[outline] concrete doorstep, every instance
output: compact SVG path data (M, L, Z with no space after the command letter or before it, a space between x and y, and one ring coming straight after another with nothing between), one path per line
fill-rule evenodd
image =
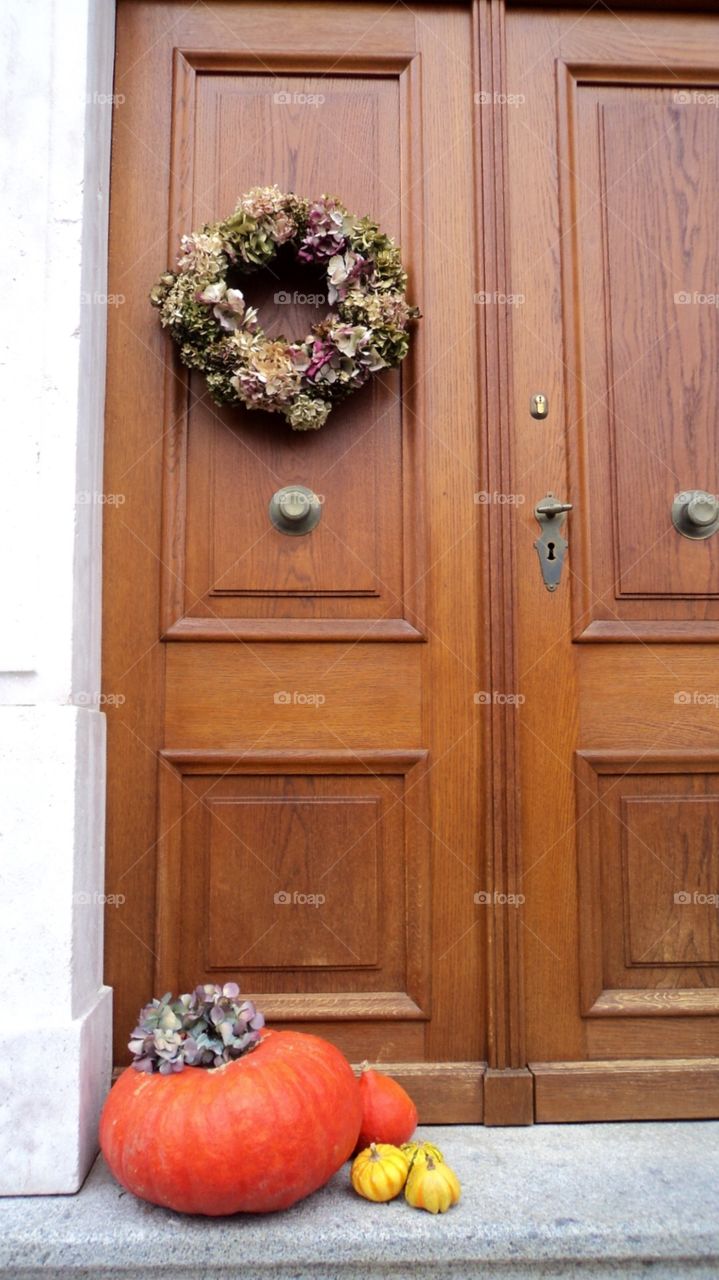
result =
M463 1201L442 1217L411 1209L401 1197L387 1205L373 1205L357 1197L348 1185L348 1165L323 1189L284 1214L213 1219L183 1216L140 1202L117 1185L99 1158L80 1192L74 1196L0 1199L0 1275L25 1280L54 1276L84 1278L166 1277L301 1280L305 1277L377 1280L381 1277L500 1277L511 1280L527 1277L657 1277L672 1280L685 1275L708 1280L719 1277L719 1121L573 1125L499 1129L468 1126L423 1128L420 1136L438 1144L462 1181Z

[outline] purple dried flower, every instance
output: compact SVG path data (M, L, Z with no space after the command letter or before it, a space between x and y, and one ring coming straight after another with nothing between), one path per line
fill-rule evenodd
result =
M310 207L307 216L306 230L297 254L298 260L309 263L321 263L342 252L347 244L350 227L350 219L345 208L334 199L323 197Z
M328 299L330 303L344 299L349 291L355 283L362 282L370 278L374 270L374 265L371 261L349 250L343 255L335 255L330 260L328 270Z
M331 361L336 354L336 348L329 342L321 338L316 338L313 343L309 355L309 362L305 371L307 378L313 382L317 375L322 368Z
M240 990L236 983L227 983L222 987L212 984L201 985L174 1000L169 992L159 1000L154 1000L143 1009L129 1045L134 1057L133 1065L138 1071L166 1074L181 1071L186 1064L193 1066L218 1066L236 1059L254 1047L260 1038L259 1032L265 1021L251 1001L239 1001Z

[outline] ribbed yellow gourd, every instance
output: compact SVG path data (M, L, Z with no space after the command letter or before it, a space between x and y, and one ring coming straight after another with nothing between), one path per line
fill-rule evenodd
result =
M434 1214L445 1212L460 1200L461 1190L459 1181L453 1170L444 1162L437 1162L430 1155L426 1158L416 1161L405 1185L405 1198L412 1207L424 1209Z
M410 1172L417 1160L426 1162L427 1157L431 1157L436 1163L444 1163L444 1158L443 1153L438 1147L431 1143L414 1141L403 1144L401 1148L402 1151L408 1159Z
M359 1195L373 1202L386 1202L396 1197L402 1190L406 1182L409 1166L407 1158L400 1149L390 1144L373 1144L360 1153L353 1162L351 1173L352 1186Z

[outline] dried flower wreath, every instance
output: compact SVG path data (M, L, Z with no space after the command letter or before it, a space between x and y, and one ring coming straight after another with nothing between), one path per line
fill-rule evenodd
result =
M243 195L229 218L182 237L177 270L164 273L149 296L177 345L184 365L203 372L215 402L281 413L294 430L319 429L325 422L333 406L364 384L378 370L398 366L408 352L410 323L421 313L406 300L406 279L397 245L368 217L353 216L337 199L324 196L312 202L272 187L254 189ZM268 337L260 327L255 309L247 304L243 291L235 286L240 276L270 265L282 246L289 246L300 263L319 265L326 273L328 301L334 309L300 342Z

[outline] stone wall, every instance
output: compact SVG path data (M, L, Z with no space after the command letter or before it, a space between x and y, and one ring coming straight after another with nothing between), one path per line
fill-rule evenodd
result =
M0 1194L72 1192L81 1184L96 1150L97 1117L109 1081L111 992L102 983L104 788L104 717L99 705L103 415L105 358L107 226L114 22L113 0L15 0L2 11L3 86L1 223L3 427L0 437L0 871L0 972L3 978L0 999Z

